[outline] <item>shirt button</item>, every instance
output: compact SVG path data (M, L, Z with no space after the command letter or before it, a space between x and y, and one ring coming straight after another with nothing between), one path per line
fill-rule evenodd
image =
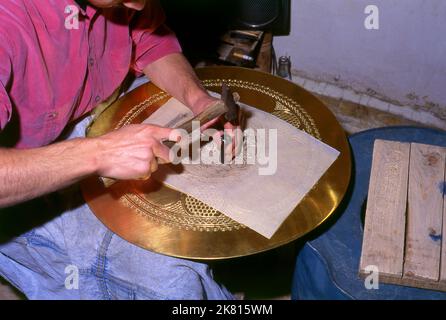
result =
M99 95L95 97L95 102L100 102L101 99Z
M58 113L56 112L52 112L48 114L48 118L51 119L55 119L57 117Z
M89 58L89 65L92 66L94 65L94 59L93 58Z

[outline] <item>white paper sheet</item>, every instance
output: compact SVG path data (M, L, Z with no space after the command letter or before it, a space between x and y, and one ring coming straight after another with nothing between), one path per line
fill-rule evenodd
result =
M220 164L214 165L193 164L176 166L160 166L159 170L153 177L167 185L196 198L223 213L238 222L254 230L267 238L271 238L283 222L339 156L339 152L286 122L268 113L246 105L240 104L242 109L248 116L245 127L251 129L277 130L277 164L275 173L271 175L259 175L260 170L274 171L272 155L268 165L259 163L255 152L253 157L257 160L255 164L225 165ZM174 118L177 113L172 111L187 112L187 108L173 98L167 104L158 110L158 114L149 118L148 123L155 119L157 124L164 125ZM209 155L209 149L203 147L202 152L203 159ZM245 145L244 152L247 153L249 146ZM249 158L252 163L252 157L245 157L245 161ZM266 155L270 150L269 145L266 150ZM266 142L270 138L267 133Z

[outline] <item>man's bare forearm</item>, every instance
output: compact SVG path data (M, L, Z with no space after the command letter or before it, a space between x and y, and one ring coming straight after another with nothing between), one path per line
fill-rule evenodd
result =
M140 126L126 129L122 132L116 132L97 139L76 139L36 149L24 150L0 149L0 207L10 206L57 190L65 187L93 174L97 174L118 179L132 179L147 175L150 171L150 163L155 156L159 157L160 148L164 148L151 137L163 134L163 138L168 137L167 129ZM194 71L182 54L171 54L160 59L146 67L144 71L151 81L192 109L194 113L198 114L211 104L214 100L202 86ZM149 151L156 145L155 152Z
M174 53L166 56L152 63L144 69L145 73L153 83L192 109L193 112L197 114L205 109L213 100L202 86L193 69L183 55L178 53Z
M115 130L96 138L79 138L58 143L45 147L25 150L5 149L0 149L0 208L10 206L63 188L79 181L91 175L97 175L122 180L129 180L149 177L157 168L156 162L159 158L164 163L169 162L169 149L160 142L168 139L172 133L171 129L142 124L140 125L129 125L119 130Z
M95 158L95 141L87 139L75 139L36 149L23 150L7 149L0 149L0 207L6 207L58 190L76 182L94 173L97 169L97 164Z

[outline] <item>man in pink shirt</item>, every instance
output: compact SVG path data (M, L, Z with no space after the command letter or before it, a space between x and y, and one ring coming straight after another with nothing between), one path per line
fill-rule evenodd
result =
M0 3L0 161L0 208L9 208L0 214L12 221L23 216L15 213L26 208L35 217L50 209L40 200L29 201L73 185L92 174L119 179L147 178L157 167L157 159L168 161L168 149L160 141L169 137L172 129L143 125L133 125L94 139L82 138L79 133L72 134L71 139L55 143L69 124L85 118L76 128L78 133L87 125L89 112L102 101L106 100L122 83L128 74L145 75L154 83L191 108L196 115L216 101L202 87L192 69L183 56L175 36L164 24L164 17L157 1L147 0L5 0ZM90 298L97 299L130 298L189 299L209 298L214 299L231 298L231 294L214 282L207 265L158 255L138 248L124 241L105 228L94 216L76 194L58 199L70 206L58 212L54 218L35 229L27 230L0 245L0 274L30 298ZM79 273L79 285L73 289L66 285L67 270L73 270ZM68 22L70 12L80 11L73 24Z

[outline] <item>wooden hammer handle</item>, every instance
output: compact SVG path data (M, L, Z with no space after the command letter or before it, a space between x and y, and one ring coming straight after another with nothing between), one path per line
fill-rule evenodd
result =
M192 128L193 121L194 122L199 122L200 126L212 120L221 116L229 110L223 101L216 101L216 102L207 108L191 120L177 127L174 128L177 129L181 129L186 130L188 134L192 133L193 126Z

